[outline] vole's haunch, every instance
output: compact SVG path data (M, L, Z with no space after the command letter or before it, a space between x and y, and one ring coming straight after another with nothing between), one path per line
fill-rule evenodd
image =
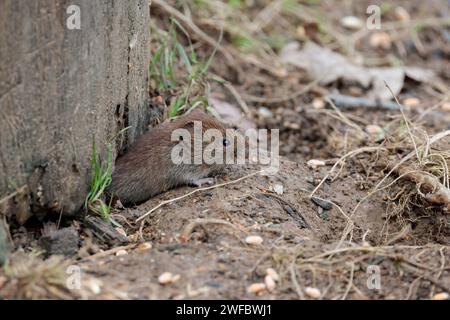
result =
M225 137L225 127L214 118L199 110L195 109L189 113L170 122L165 122L139 137L130 147L125 154L117 159L112 177L112 181L108 191L110 195L117 196L123 204L138 203L146 200L158 194L180 185L198 184L206 177L224 169L224 165L218 164L175 164L172 160L171 155L173 147L180 143L181 138L177 141L172 141L172 133L175 129L184 128L188 130L191 136L191 143L193 151L194 139L202 139L194 134L194 121L201 121L203 132L208 129L217 129L223 134L223 139L219 142L225 154L228 143Z

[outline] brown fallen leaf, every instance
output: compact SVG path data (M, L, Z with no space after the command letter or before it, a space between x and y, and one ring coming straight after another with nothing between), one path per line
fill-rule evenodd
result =
M327 85L337 81L341 80L351 83L357 83L364 88L368 89L366 96L367 98L385 101L392 99L392 95L386 87L385 83L387 83L394 94L397 95L403 87L405 76L420 82L431 82L435 76L432 71L415 67L399 67L369 68L355 64L346 57L327 48L322 47L312 42L306 43L302 49L298 42L290 42L280 51L280 58L282 62L289 63L307 71L310 76L315 79L319 79L322 85Z
M241 111L240 108L232 104L222 100L220 100L214 97L209 97L208 101L209 103L217 114L220 120L229 125L234 126L241 129L245 131L245 130L249 129L256 128L255 124L245 117Z

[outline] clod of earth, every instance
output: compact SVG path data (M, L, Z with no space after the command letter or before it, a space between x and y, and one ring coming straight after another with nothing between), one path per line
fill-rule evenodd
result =
M40 242L41 246L45 251L47 256L56 255L60 255L71 256L77 253L79 246L79 235L77 230L73 227L69 227L54 231L47 235L41 237Z
M312 197L311 200L313 202L320 207L325 210L331 210L333 206L331 202L315 197Z

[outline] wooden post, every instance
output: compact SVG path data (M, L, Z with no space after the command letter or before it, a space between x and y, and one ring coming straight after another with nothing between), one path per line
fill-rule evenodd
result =
M148 99L148 66L150 58L149 37L149 0L112 1L108 0L43 0L31 1L1 0L0 6L0 213L15 214L20 222L24 223L31 214L50 212L69 215L79 212L88 191L93 136L102 159L106 159L106 142L124 127L132 126L115 144L114 152L131 142L143 131L150 118Z

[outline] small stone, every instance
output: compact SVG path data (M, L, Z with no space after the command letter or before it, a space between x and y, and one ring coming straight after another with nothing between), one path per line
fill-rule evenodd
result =
M375 141L379 141L384 139L385 137L385 132L380 126L376 125L367 125L365 129L366 129L366 131Z
M40 239L40 244L45 251L46 256L61 254L59 255L71 256L77 253L79 245L79 235L77 230L73 227L69 227L56 230L47 235L42 236Z
M139 235L137 232L133 234L132 234L127 237L128 241L134 243L138 241Z
M117 232L125 237L127 237L126 231L124 229L120 227L116 227L115 229Z
M341 25L348 29L354 30L358 30L362 28L364 25L363 21L357 17L353 16L346 16L341 19Z
M322 166L324 166L327 164L324 161L316 159L312 159L307 162L307 166L313 169L315 169Z
M404 22L408 22L411 20L410 15L406 9L400 6L399 6L395 8L394 13L397 19L398 20Z
M247 289L248 292L251 293L255 294L259 294L266 290L266 285L263 283L252 283Z
M168 272L163 272L158 278L158 282L163 285L170 284L172 283L173 276L172 273Z
M297 37L302 38L304 38L306 36L306 32L305 28L301 25L296 28L296 33Z
M450 102L445 102L441 104L441 110L445 112L450 112Z
M289 129L295 130L299 130L300 129L300 125L297 123L287 122L285 122L283 123L284 127L285 127Z
M101 293L101 288L103 284L100 280L94 279L90 279L87 283L87 287L90 289L93 294L97 295Z
M125 208L119 199L117 199L114 205L115 208L120 209L121 209L121 210Z
M313 108L317 110L322 109L324 109L325 105L325 101L321 98L317 97L313 99L312 104Z
M267 270L266 268L266 274L270 276L273 280L278 281L279 281L279 276L277 272L272 268L268 268Z
M333 206L331 202L317 198L318 197L312 197L311 200L313 202L317 205L321 207L325 210L331 210Z
M157 96L153 98L153 102L157 105L163 105L164 101L162 97L161 96Z
M123 256L128 254L128 252L126 250L122 249L116 252L116 256Z
M443 292L435 294L432 298L432 300L449 300L450 296L449 293L445 292Z
M261 107L258 109L258 113L264 118L269 118L273 117L273 113L267 108L265 107Z
M282 185L278 184L274 185L272 189L274 190L272 191L279 195L282 195L284 191L284 189Z
M364 89L360 87L354 85L350 85L348 88L349 95L356 97L360 97L364 95L365 93Z
M259 236L255 235L251 235L253 236L247 236L245 240L246 243L248 244L255 245L259 245L263 243L263 238Z
M146 243L141 243L139 244L137 249L140 251L144 251L148 250L152 248L152 244L149 242L144 242Z
M420 100L414 97L410 97L403 100L403 104L408 107L412 107L410 108L416 107L420 105Z
M175 275L169 272L163 272L158 278L158 282L163 285L165 285L174 283L180 279L181 277L179 274Z
M388 50L391 48L392 44L392 40L390 35L386 32L378 32L372 34L369 41L370 46L374 48L379 48L383 49Z
M319 217L323 220L328 221L329 217L328 212L328 210L324 210L322 207L318 206L317 209L317 213L318 217Z
M307 295L311 298L315 299L319 299L321 297L321 293L319 289L312 287L306 287L305 290L306 295Z
M264 282L266 287L269 291L273 291L275 289L276 285L275 281L270 275L266 275L264 279Z

